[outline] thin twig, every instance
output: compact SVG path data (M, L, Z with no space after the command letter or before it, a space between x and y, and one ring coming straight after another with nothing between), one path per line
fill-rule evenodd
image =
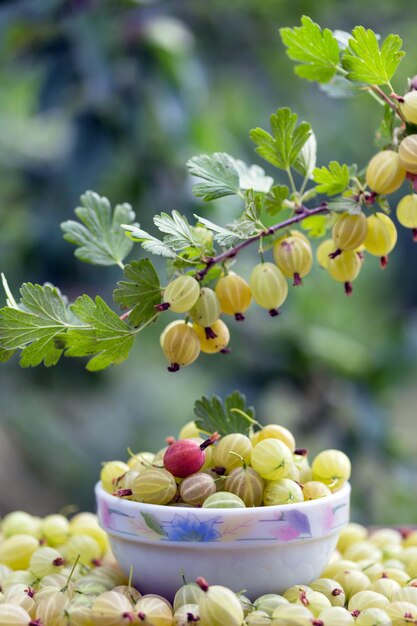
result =
M391 99L378 85L371 85L370 88L378 97L388 104L393 111L397 114L404 123L407 123L401 111L397 105Z
M310 210L305 207L301 207L294 216L280 223L274 225L241 242L234 247L216 256L203 260L205 267L196 274L196 277L199 281L203 279L211 267L215 265L223 262L228 259L234 258L241 250L264 237L269 236L280 230L300 222L308 217L319 214L328 212L327 203L323 202L320 206Z

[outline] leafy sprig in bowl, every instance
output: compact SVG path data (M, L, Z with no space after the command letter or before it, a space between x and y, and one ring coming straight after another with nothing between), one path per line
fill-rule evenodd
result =
M281 591L296 583L307 583L319 575L327 563L336 544L339 531L348 522L350 487L348 483L334 493L318 499L267 506L249 505L245 508L220 508L188 506L173 499L169 505L139 502L116 497L99 482L96 486L97 509L100 523L109 535L114 554L127 574L133 565L133 579L142 592L158 593L171 598L182 583L181 570L189 581L203 575L208 581L231 587L237 591L243 589L255 597L265 593ZM223 400L215 396L197 400L194 407L195 419L193 424L200 434L217 432L223 436L239 433L254 438L261 427L256 421L253 407L247 406L245 396L236 391Z

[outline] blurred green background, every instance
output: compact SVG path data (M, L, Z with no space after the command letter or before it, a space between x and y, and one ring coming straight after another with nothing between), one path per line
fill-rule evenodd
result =
M149 0L15 0L0 3L0 266L15 293L22 281L55 283L72 299L83 292L102 295L110 301L118 270L91 267L74 260L72 246L62 240L59 223L70 218L81 193L91 188L115 202L131 202L144 229L150 226L153 213L175 208L191 216L193 211L228 222L234 207L224 201L203 205L193 197L184 162L194 154L226 151L249 162L260 163L247 136L250 128L267 125L269 113L286 104L312 124L319 142L319 166L335 159L364 166L374 151L373 133L382 111L369 96L346 100L330 100L317 87L297 79L278 36L278 27L297 25L305 12L323 26L345 30L362 23L384 36L390 32L401 34L407 53L394 86L404 91L406 78L417 73L415 45L417 22L405 0L339 2L335 0L189 0L160 2ZM0 368L0 514L19 507L43 515L72 502L83 508L93 508L92 491L102 460L126 457L126 449L157 449L191 417L194 400L204 394L224 395L237 387L246 393L262 422L276 421L294 430L299 444L314 453L326 447L342 447L353 459L353 519L372 524L416 524L417 433L415 422L417 359L417 249L408 232L401 231L399 242L384 274L372 258L354 286L354 296L347 300L340 287L316 269L300 289L292 290L279 320L253 308L243 325L232 324L232 354L200 358L197 364L175 375L167 373L158 340L163 321L140 337L127 363L100 374L87 374L81 361L65 360L55 369L20 370L16 359ZM240 272L247 277L255 258L249 251L239 263Z

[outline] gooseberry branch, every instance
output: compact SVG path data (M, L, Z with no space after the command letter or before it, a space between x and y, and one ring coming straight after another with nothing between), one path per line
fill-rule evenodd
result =
M313 268L314 254L310 240L330 235L316 247L317 262L333 280L344 285L346 295L352 294L352 283L359 275L366 254L379 258L383 268L397 241L397 228L390 216L388 196L398 190L407 179L411 188L396 207L397 221L417 238L417 77L408 81L405 93L394 91L392 80L404 53L400 36L391 34L381 43L373 31L360 26L354 28L346 46L336 36L304 16L299 27L279 29L288 56L297 62L296 73L309 80L328 84L330 95L351 95L365 91L385 109L376 134L378 149L363 171L335 160L317 168L317 140L309 122L301 121L289 107L280 107L270 117L270 131L254 127L249 134L259 156L288 175L287 184L281 184L258 166L247 164L223 152L192 157L186 164L190 174L199 180L193 186L194 195L206 202L233 195L244 201L243 212L225 227L197 215L194 225L177 211L155 215L153 221L161 235L155 236L143 230L135 220L135 211L126 203L112 207L108 199L88 190L81 198L81 206L75 209L78 221L68 220L61 225L66 240L77 246L75 253L78 259L101 266L118 265L124 272L113 293L113 301L123 309L119 316L99 295L94 300L84 293L70 305L56 286L27 283L22 284L20 302L16 303L3 276L6 304L0 311L0 362L6 362L19 350L22 367L57 364L61 357L88 357L87 369L94 372L122 362L127 359L137 334L156 321L163 310L184 316L167 324L160 336L160 346L172 372L193 363L201 354L226 353L230 339L227 316L241 322L252 301L275 317L289 294L289 280L297 287ZM248 281L228 269L231 260L256 241L259 255ZM150 257L124 263L136 241L150 255L166 257L169 282L164 286ZM282 208L289 209L290 217L276 224L266 226L261 217L269 212L276 213ZM313 215L321 217L305 233L294 227ZM263 258L263 241L272 249L272 261ZM324 200L313 209L306 206L318 193ZM293 175L296 171L304 177L298 190ZM318 57L311 63L311 49L318 49ZM340 85L332 84L333 76L343 77Z
M370 85L370 89L377 97L385 102L399 117L406 124L406 120L402 112L394 102L391 98L392 96L399 103L402 99L397 96L393 93L389 96L377 85Z
M284 221L274 225L241 242L234 247L227 250L216 256L201 260L206 265L203 269L196 273L196 278L201 281L206 275L210 268L229 259L235 258L240 251L255 242L265 237L269 236L282 229L284 229L302 221L308 217L329 212L327 203L323 202L320 206L310 209L303 206L296 209L296 215Z

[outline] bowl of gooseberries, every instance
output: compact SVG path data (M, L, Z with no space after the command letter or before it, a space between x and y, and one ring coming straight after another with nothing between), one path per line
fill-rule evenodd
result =
M201 433L194 422L189 422L181 430L178 439L168 438L165 447L155 454L145 451L131 454L127 461L114 460L103 463L100 479L96 486L97 511L100 525L108 534L114 555L127 575L132 570L134 583L144 593L157 593L172 599L182 582L182 575L192 581L200 576L237 590L245 589L251 596L279 592L295 584L306 584L317 577L325 567L337 543L339 532L349 521L350 474L351 464L346 454L338 450L325 450L317 454L310 463L306 449L297 448L294 437L288 429L278 424L270 424L248 434L228 433L221 437L216 433Z

